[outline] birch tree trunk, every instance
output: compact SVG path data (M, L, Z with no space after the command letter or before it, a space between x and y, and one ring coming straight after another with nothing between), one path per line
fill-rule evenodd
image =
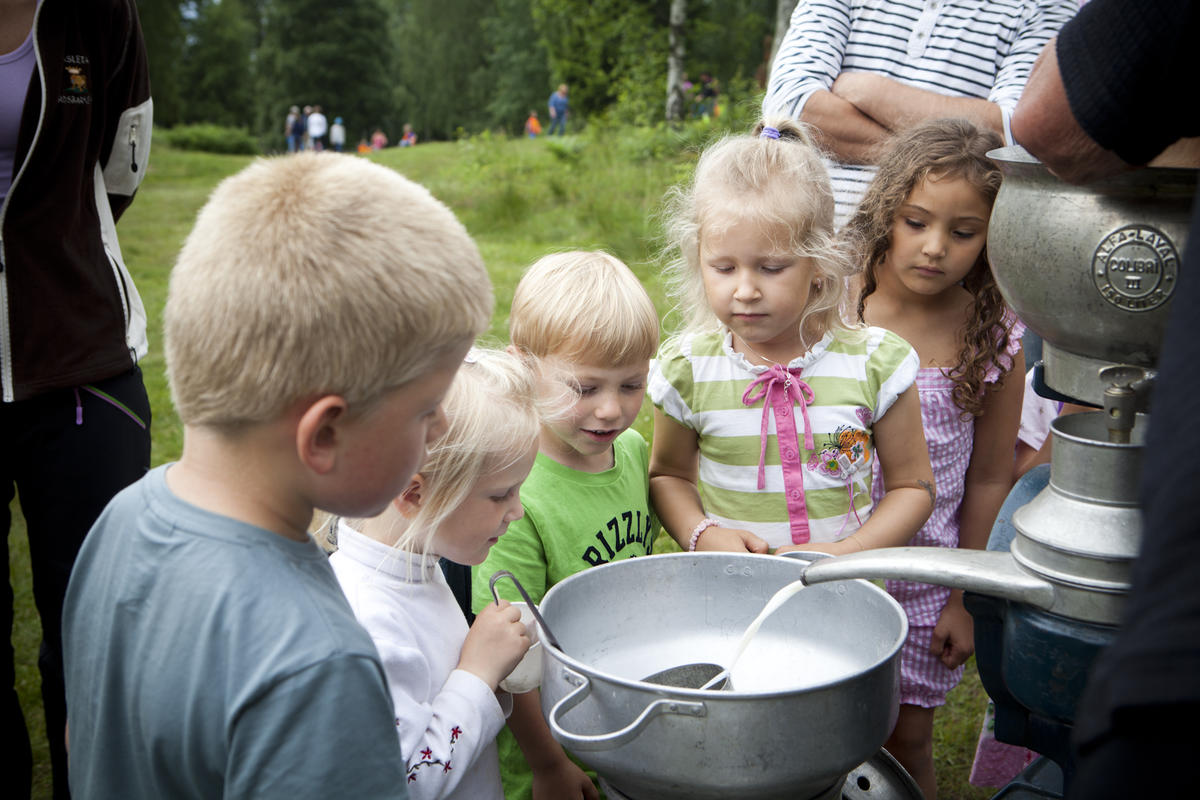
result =
M686 100L683 87L683 71L685 55L685 27L687 15L687 0L671 0L669 20L669 42L667 92L665 115L668 122L682 121Z
M773 40L768 74L773 68L776 54L788 30L792 14L797 4L797 0L778 0L777 4L774 36Z

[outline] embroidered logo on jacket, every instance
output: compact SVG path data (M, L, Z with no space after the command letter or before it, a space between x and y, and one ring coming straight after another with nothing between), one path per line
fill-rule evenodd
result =
M64 60L64 71L63 92L58 98L58 102L62 104L91 104L90 82L88 75L89 59L83 55L65 55Z

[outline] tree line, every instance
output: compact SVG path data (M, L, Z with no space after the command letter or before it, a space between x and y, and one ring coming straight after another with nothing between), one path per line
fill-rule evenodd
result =
M343 116L352 144L379 126L392 135L407 121L423 139L445 139L492 129L517 134L531 109L544 116L547 97L557 83L569 84L572 115L577 119L609 118L622 123L651 124L665 118L669 72L676 85L707 72L728 96L751 96L764 79L779 8L795 4L777 0L355 0L137 0L148 50L157 125L208 123L250 129L268 150L283 146L283 120L290 105L321 104L329 118Z

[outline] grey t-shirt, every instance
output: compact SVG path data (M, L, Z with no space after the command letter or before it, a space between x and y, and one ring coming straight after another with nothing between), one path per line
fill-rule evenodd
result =
M71 791L76 798L329 798L406 798L404 772L386 680L371 639L356 621L323 554L314 542L294 542L265 530L199 509L176 498L165 484L166 466L157 468L115 497L87 536L73 571L64 606L64 644L70 742Z

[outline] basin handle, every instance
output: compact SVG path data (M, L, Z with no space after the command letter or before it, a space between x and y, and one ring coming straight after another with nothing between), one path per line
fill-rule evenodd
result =
M560 717L585 700L592 692L592 684L589 678L562 666L567 682L578 687L554 704L548 715L548 721L554 738L572 751L599 751L616 749L636 739L649 722L659 715L668 714L702 717L706 715L706 705L701 702L684 702L662 698L652 702L626 727L609 733L590 735L575 734L566 730L560 722Z

